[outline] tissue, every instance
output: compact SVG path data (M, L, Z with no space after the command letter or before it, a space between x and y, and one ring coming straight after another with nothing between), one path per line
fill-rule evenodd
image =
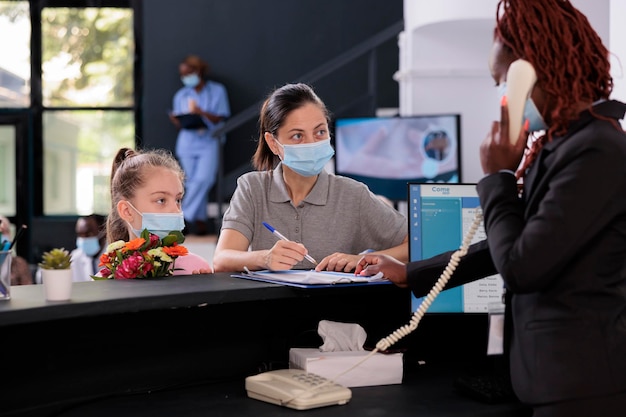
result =
M319 349L323 352L354 351L363 351L367 335L363 327L358 324L336 322L325 320L321 320L318 325L318 334L322 337L323 343Z
M338 384L347 387L354 387L396 384L402 383L403 373L403 353L383 354L379 352L372 355L370 351L366 351L363 347L366 339L366 332L360 325L323 320L318 323L318 332L324 342L320 348L291 348L289 352L289 367L304 370L324 377L333 380Z

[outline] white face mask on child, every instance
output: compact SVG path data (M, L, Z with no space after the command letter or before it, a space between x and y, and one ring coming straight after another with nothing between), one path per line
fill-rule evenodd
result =
M138 237L140 236L142 231L146 228L149 232L158 236L162 239L172 231L176 231L181 232L184 228L184 217L182 211L174 213L140 213L128 200L127 202L142 218L142 224L141 229L135 229L129 224L133 230L133 233Z

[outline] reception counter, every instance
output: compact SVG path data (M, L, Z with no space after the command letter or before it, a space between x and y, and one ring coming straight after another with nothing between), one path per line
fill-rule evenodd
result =
M318 347L321 343L316 327L320 320L359 323L367 332L366 348L410 320L409 292L390 285L337 285L331 288L304 289L234 278L227 274L209 274L143 280L116 280L74 283L72 300L65 302L46 302L40 285L12 287L12 299L0 303L0 327L3 341L0 415L27 417L48 416L115 416L270 415L277 413L293 415L294 411L246 398L243 382L246 376L271 369L286 367L290 347ZM446 372L456 372L455 367L443 366L449 371L416 371L409 363L406 384L382 387L353 388L353 400L347 405L306 412L311 415L338 415L349 410L351 415L363 414L367 405L390 409L375 415L401 415L398 406L411 415L449 415L450 410L475 407L478 415L525 415L518 406L490 406L460 397L452 391ZM417 390L428 386L438 389L444 403L448 397L458 398L461 408L445 406L441 414L434 407L431 414L418 413L419 409L432 402L437 394L419 395ZM410 337L393 347L407 350ZM401 405L385 405L386 401L401 401ZM415 397L411 387L417 383Z

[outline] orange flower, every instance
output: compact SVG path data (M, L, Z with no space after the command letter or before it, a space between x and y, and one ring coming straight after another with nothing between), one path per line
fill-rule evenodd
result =
M146 242L145 239L140 237L132 240L128 242L124 245L124 249L128 251L134 251L138 249Z
M99 266L102 266L111 263L111 258L108 253L103 253L100 257L100 262Z
M174 246L167 247L163 247L163 251L168 255L173 257L180 256L184 256L188 254L188 251L186 247L182 246L179 246L176 242L172 245Z

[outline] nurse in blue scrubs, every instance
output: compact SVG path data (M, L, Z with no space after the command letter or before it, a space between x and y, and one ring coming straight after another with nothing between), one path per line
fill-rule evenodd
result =
M216 180L219 163L219 144L225 140L225 136L215 137L212 133L223 124L224 120L230 116L230 108L227 93L223 84L207 79L209 68L207 63L197 56L191 54L180 63L179 70L183 87L177 91L173 99L173 111L170 118L179 130L175 153L185 173L185 191L182 208L190 232L201 235L207 233L207 213L208 195ZM187 115L182 118L176 115Z

